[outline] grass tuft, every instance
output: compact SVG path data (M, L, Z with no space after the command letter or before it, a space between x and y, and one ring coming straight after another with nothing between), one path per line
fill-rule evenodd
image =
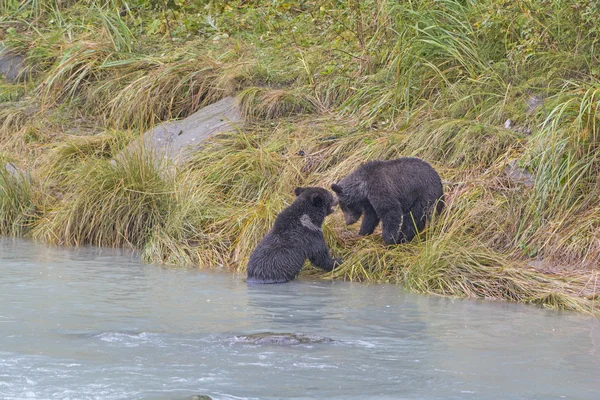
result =
M33 197L30 177L18 169L5 158L0 156L0 235L21 236L25 234L30 229L32 221L36 218L36 209Z
M265 120L301 114L309 114L316 111L315 100L301 90L271 89L256 87L251 87L242 91L238 97L243 115L261 120Z
M71 245L81 245L88 244L115 247L126 246L138 248L147 242L154 228L163 223L170 206L175 188L173 179L155 160L154 156L143 151L129 153L115 162L104 160L86 162L72 173L73 191L67 194L55 208L51 210L39 221L33 233L33 237L50 242Z

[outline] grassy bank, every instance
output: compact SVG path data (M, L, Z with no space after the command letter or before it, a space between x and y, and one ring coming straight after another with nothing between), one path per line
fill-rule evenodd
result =
M589 312L595 309L600 255L600 118L598 111L600 63L595 54L600 37L596 22L600 7L587 1L433 1L411 2L371 1L208 2L143 0L77 2L1 1L0 40L28 58L26 80L0 85L0 153L26 172L19 176L0 168L0 213L2 234L25 235L49 242L74 245L130 246L141 249L145 261L208 267L222 265L242 274L251 251L270 227L278 211L291 201L295 185L328 186L366 160L418 155L431 163L443 175L448 204L446 211L415 242L390 249L384 247L379 234L360 239L354 227L346 228L339 212L327 220L325 230L332 251L346 260L339 270L322 278L399 283L417 291L445 295L505 299ZM110 160L136 137L158 122L185 116L229 94L236 96L248 123L238 132L216 137L188 163L175 168L152 162L150 154L135 152L115 163ZM305 274L320 274L308 267Z

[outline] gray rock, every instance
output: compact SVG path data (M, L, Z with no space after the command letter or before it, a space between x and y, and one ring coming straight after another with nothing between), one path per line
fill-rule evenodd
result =
M138 146L143 145L160 159L171 161L177 164L188 160L191 155L200 148L203 141L217 134L234 131L243 121L240 110L233 97L227 97L219 101L203 108L184 119L175 121L169 121L159 124L143 134L140 138L129 145L124 151L131 151Z
M212 400L212 398L210 396L206 395L193 395L188 397L187 396L186 400Z
M526 106L526 110L528 114L532 114L536 112L542 105L543 107L544 100L542 96L536 95L531 95L525 100Z
M0 76L9 81L15 83L22 79L25 75L25 71L26 67L25 62L25 57L14 52L6 48L0 44Z
M525 126L519 126L515 125L513 121L511 119L507 119L504 124L504 129L509 129L522 134L527 135L531 135L532 131L529 127Z
M314 336L298 333L284 333L262 332L263 333L258 333L235 337L234 341L238 343L242 343L260 345L279 345L283 346L309 344L330 343L334 340L326 337Z
M527 187L533 187L535 180L533 175L524 169L519 167L519 160L510 160L505 168L505 173L508 179L512 182L522 184Z
M15 165L10 162L7 162L5 165L5 169L9 175L16 178L20 176L22 174L21 173Z
M26 172L24 172L18 167L14 164L10 162L7 162L4 166L4 168L9 176L17 182L19 182L19 183L23 180L27 181L30 180L29 174Z

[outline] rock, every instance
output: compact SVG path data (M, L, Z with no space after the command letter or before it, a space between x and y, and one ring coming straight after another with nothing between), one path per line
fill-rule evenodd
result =
M504 129L509 129L522 134L527 135L531 135L532 131L529 127L525 126L519 126L515 125L513 121L511 119L507 119L504 124Z
M10 175L14 178L18 178L22 175L21 173L15 165L10 162L7 162L5 165L5 169L9 175Z
M188 397L187 396L186 400L212 400L212 398L210 396L206 395L193 395Z
M505 168L505 173L507 177L511 182L518 183L522 184L527 187L532 187L535 181L533 175L524 169L519 167L519 160L510 160Z
M24 182L30 181L30 177L28 173L23 171L18 167L14 164L10 162L6 162L4 166L4 168L6 172L15 182L20 183L24 180L26 181Z
M531 95L525 100L526 106L526 111L528 114L532 114L536 112L540 107L541 106L543 106L543 97L536 95Z
M283 346L309 344L330 343L334 340L326 337L314 336L298 333L284 333L262 332L263 333L258 333L241 336L237 336L234 338L235 342L241 343L261 345L279 345Z
M25 75L25 71L26 67L25 62L25 57L14 52L6 48L0 44L0 76L9 81L15 83L22 79Z
M177 164L188 160L191 155L200 148L203 141L215 135L235 130L236 126L244 121L234 97L227 97L219 101L203 108L184 119L175 121L169 121L159 124L143 134L140 138L131 143L124 151L131 151L142 144L149 150L155 153L158 158L172 161Z

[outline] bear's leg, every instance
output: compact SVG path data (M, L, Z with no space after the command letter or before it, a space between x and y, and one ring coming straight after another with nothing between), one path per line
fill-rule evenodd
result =
M420 202L416 202L413 206L410 212L404 214L402 228L402 233L405 241L408 242L412 240L417 234L425 228L426 222L426 213L428 208L427 205Z
M400 207L398 210L388 212L383 215L381 219L382 221L382 235L384 242L388 245L402 243L405 241L402 234L403 217L403 213Z
M308 256L311 263L317 267L322 269L326 271L332 271L334 268L342 263L341 259L333 259L330 254L325 242L323 238L317 243L314 244Z
M372 234L378 224L379 224L380 220L372 206L368 203L364 208L361 226L359 231L359 235L363 236Z
M410 242L414 237L417 233L417 231L413 214L409 212L404 214L403 217L401 232L401 242Z

